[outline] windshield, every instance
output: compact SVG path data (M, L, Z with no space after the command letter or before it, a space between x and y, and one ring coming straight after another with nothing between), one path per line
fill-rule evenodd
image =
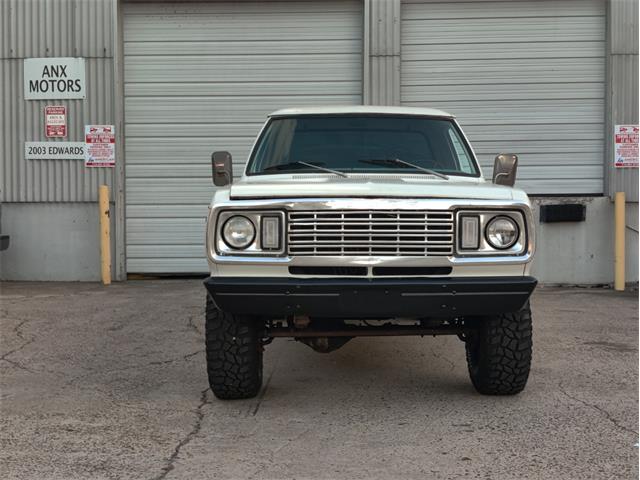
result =
M250 160L247 170L248 175L294 172L319 173L318 167L349 173L396 173L400 170L410 170L412 174L428 174L427 169L445 175L479 176L479 172L467 145L453 121L445 119L405 116L368 116L364 115L334 116L321 115L275 118L270 121L262 133Z

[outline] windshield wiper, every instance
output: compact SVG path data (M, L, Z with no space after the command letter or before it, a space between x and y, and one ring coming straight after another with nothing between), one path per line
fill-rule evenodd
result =
M263 169L263 171L276 170L284 170L284 169L301 165L337 175L348 179L348 175L343 172L319 166L314 164L301 161L292 162L283 164L275 165Z
M359 160L359 162L372 164L379 165L399 165L411 167L424 172L438 177L447 180L450 178L446 175L427 168L422 167L418 165L396 158L390 158L388 159L367 159Z

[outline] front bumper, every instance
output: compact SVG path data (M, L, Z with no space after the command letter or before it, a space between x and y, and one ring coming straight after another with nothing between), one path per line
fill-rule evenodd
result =
M537 284L536 278L525 276L512 277L378 278L312 278L210 277L204 282L207 290L216 304L221 310L236 314L260 315L272 318L279 318L289 315L302 315L335 318L446 317L493 314L516 311L524 305Z

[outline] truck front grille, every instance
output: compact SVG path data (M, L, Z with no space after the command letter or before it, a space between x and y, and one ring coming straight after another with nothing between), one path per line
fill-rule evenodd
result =
M453 254L454 232L453 212L439 211L331 210L327 211L296 211L288 213L288 254L298 256L447 256Z

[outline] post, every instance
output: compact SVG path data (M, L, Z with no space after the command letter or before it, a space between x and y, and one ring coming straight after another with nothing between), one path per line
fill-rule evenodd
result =
M615 266L614 287L616 291L624 291L625 287L625 226L626 222L625 215L625 192L616 192L614 197L615 207Z
M109 193L109 187L105 185L101 185L99 188L99 202L100 224L100 240L101 262L101 271L102 283L108 286L111 282L111 256L110 233L110 216Z

